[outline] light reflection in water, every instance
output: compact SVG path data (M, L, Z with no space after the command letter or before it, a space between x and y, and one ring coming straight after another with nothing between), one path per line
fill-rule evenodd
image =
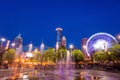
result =
M28 80L28 75L23 75L23 79L25 80Z

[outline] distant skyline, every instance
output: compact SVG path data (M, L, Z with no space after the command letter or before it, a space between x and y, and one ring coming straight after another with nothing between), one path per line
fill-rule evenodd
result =
M59 27L63 28L63 36L65 36L67 40L67 45L72 44L80 48L81 39L84 38L88 38L94 34L100 32L105 32L110 34L114 36L119 33L120 33L120 1L110 0L99 0L101 1L95 0L91 0L93 1L87 0L42 0L44 1L38 0L1 0L0 3L0 36L4 37L13 41L15 37L19 34L21 34L23 39L23 45L28 45L29 43L33 43L33 45L38 46L40 46L41 42L43 41L45 45L55 47L56 41L56 33L55 28Z

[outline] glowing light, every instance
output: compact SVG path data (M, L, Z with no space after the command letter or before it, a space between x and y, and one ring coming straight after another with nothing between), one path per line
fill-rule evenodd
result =
M44 48L45 46L43 42L42 41L40 48L41 53L43 54L44 52Z
M56 31L62 31L62 28L56 28Z
M86 45L83 45L83 49L86 49Z
M33 57L33 54L28 52L27 54L26 52L26 57Z
M100 50L98 49L103 50L104 50L108 47L108 43L104 40L98 40L93 46L95 50Z
M30 44L29 47L32 47L32 44Z
M23 75L23 79L27 79L28 80L28 75Z
M94 48L94 50L99 49L106 50L107 48L112 46L114 41L115 44L118 44L118 42L115 37L114 37L111 35L107 33L97 33L93 35L88 39L88 40L86 44L86 47L87 55L90 56L90 52L88 52ZM92 44L92 45L91 46L91 44ZM90 47L90 48L89 49L89 47Z
M10 44L12 45L13 48L15 45L15 43Z
M74 46L72 44L68 47L71 49L73 49Z
M42 42L41 47L44 48L44 44Z
M7 40L5 38L1 38L1 41L4 42Z
M118 37L119 40L120 38L120 34L116 37Z

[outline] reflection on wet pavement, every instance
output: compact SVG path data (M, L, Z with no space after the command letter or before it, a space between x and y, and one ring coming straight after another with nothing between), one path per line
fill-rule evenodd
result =
M14 76L12 76L8 79L6 80L120 80L120 74L112 73L110 73L102 71L88 70L83 71L85 70L83 70L79 71L81 70L77 70L73 71L69 71L69 72L70 73L66 72L62 74L57 71L42 71L38 72L32 71L34 72L29 72L21 74Z

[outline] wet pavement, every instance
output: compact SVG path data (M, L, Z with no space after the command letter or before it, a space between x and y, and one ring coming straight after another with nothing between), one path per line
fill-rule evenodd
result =
M119 73L115 73L103 71L91 70L77 70L61 71L56 70L50 71L52 70L48 71L46 71L38 70L40 71L36 70L38 71L27 72L14 75L11 76L5 79L5 78L1 80L120 80L120 75Z

